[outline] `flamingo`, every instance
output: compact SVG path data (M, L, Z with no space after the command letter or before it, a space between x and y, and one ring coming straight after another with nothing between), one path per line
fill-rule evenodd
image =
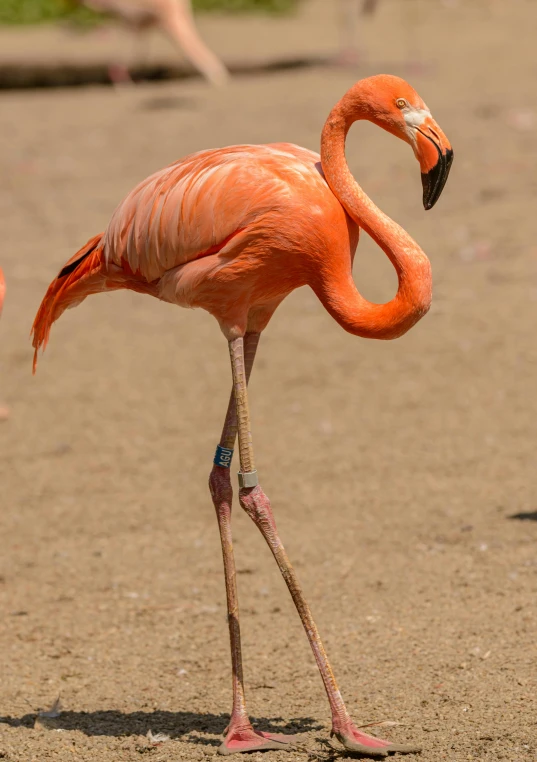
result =
M83 4L96 11L113 14L139 32L150 26L157 26L182 48L193 65L215 86L220 86L226 82L228 75L226 67L202 40L195 26L191 0L78 0ZM114 83L127 82L131 81L126 67L119 65L109 66L109 75Z
M34 373L39 348L47 344L52 323L69 307L77 305L92 293L128 288L183 307L202 307L215 317L228 343L233 383L232 392L209 480L222 543L231 650L233 702L231 717L220 752L226 754L256 750L288 748L292 737L254 730L246 710L231 525L232 490L230 468L236 436L239 443L239 503L265 538L286 582L305 629L325 687L332 714L332 732L347 750L372 755L415 751L414 747L397 745L360 732L348 714L310 610L279 535L269 500L260 485L254 459L247 388L260 336L282 299L295 289L308 284L332 317L349 333L366 338L389 340L403 335L427 313L431 300L431 270L428 258L411 236L377 207L354 180L345 159L345 138L353 122L367 119L410 144L421 166L424 209L430 209L437 201L448 177L453 155L450 143L415 90L399 77L380 75L358 81L333 108L322 131L321 155L293 144L245 145L202 151L184 158L142 181L116 209L105 232L90 239L63 267L46 292L33 324ZM361 227L371 236L392 262L400 281L395 297L386 304L371 304L359 292L352 277L352 265Z

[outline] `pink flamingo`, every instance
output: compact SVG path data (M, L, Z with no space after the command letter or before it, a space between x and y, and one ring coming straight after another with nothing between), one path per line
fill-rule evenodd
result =
M358 81L332 110L322 132L321 155L291 144L247 145L198 152L152 175L137 186L117 208L106 231L94 237L68 261L49 287L33 324L34 372L38 349L47 342L52 324L67 308L79 304L89 294L127 288L184 307L202 307L216 318L229 345L233 389L209 482L221 534L232 658L233 709L220 751L224 753L289 747L290 737L254 731L246 711L240 641L239 618L231 529L232 490L229 469L237 433L240 459L239 498L242 507L263 534L287 584L303 624L324 683L332 713L332 732L347 750L383 757L389 752L414 750L363 733L353 723L345 706L313 618L279 536L269 501L258 482L250 426L247 386L259 338L279 304L294 289L309 284L332 317L349 333L366 338L394 339L406 333L429 309L431 298L430 261L409 234L375 206L352 177L345 159L346 134L355 120L369 120L411 145L421 167L425 210L436 204L449 174L453 154L449 143L420 96L403 80L386 74ZM391 260L400 280L396 296L386 304L371 304L358 292L352 277L352 265L361 227L371 236Z
M226 67L202 40L195 25L191 0L78 0L95 11L113 14L138 32L152 26L157 26L169 36L185 53L192 63L213 85L220 86L228 79L228 73ZM110 79L116 83L131 81L126 67L121 65L109 66Z

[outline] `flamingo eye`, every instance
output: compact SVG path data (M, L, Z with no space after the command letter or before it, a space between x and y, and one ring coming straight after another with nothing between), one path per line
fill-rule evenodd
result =
M404 108L408 105L405 99L400 98L396 100L396 105L399 109L403 109Z

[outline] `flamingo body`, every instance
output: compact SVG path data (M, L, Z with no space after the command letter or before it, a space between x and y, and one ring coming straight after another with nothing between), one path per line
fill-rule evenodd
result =
M133 190L115 212L103 240L104 257L121 268L127 264L130 270L157 286L159 298L186 307L202 307L218 318L228 338L245 329L260 329L259 314L263 314L263 329L272 310L288 293L308 282L308 273L319 268L323 259L342 268L350 269L358 238L358 226L350 220L324 179L318 154L290 144L248 145L201 152L185 159L153 175Z
M263 331L280 302L294 289L313 282L311 273L320 273L329 263L332 277L351 278L352 263L359 236L359 227L347 214L323 177L319 154L291 144L235 146L196 153L157 172L139 184L117 208L105 233L92 239L65 267L80 261L82 269L73 270L58 288L51 317L54 321L66 307L78 304L90 293L127 287L187 308L203 308L215 316L228 339L248 331Z

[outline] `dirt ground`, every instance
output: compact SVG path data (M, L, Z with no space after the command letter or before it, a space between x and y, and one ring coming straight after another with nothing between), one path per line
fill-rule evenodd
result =
M88 762L199 760L214 756L230 711L230 673L223 576L216 522L206 484L231 385L226 344L212 318L126 292L94 297L61 318L33 379L28 331L48 282L72 253L105 226L114 207L138 179L191 151L224 144L288 140L316 149L327 112L355 78L382 70L404 75L417 87L454 145L455 163L442 200L429 214L422 207L419 171L409 147L367 124L355 125L347 147L350 169L379 205L412 233L432 259L435 286L433 310L416 328L398 342L367 342L345 334L307 289L288 297L266 332L250 388L258 468L356 723L386 723L374 731L393 740L420 742L424 751L408 760L537 760L537 507L535 495L537 256L536 229L537 107L535 42L537 6L528 0L466 0L450 8L430 0L387 0L368 27L368 60L351 72L321 68L234 80L226 91L213 92L200 81L137 86L120 93L106 87L0 94L2 258L9 292L0 326L0 401L10 405L11 417L0 425L0 538L0 758L13 762L82 760ZM304 734L301 747L254 757L269 762L328 758L329 711L320 679L292 603L262 538L237 506L234 518L248 701L259 728L284 727ZM335 38L330 5L312 0L298 19L267 21L260 46L289 44L303 26L310 48L331 46ZM356 282L370 300L388 300L394 293L395 277L385 256L363 237L355 266ZM207 21L220 52L252 46L259 20ZM54 721L38 717L59 695L64 709ZM410 54L429 65L413 74L407 66ZM148 740L148 731L171 737L159 745Z

